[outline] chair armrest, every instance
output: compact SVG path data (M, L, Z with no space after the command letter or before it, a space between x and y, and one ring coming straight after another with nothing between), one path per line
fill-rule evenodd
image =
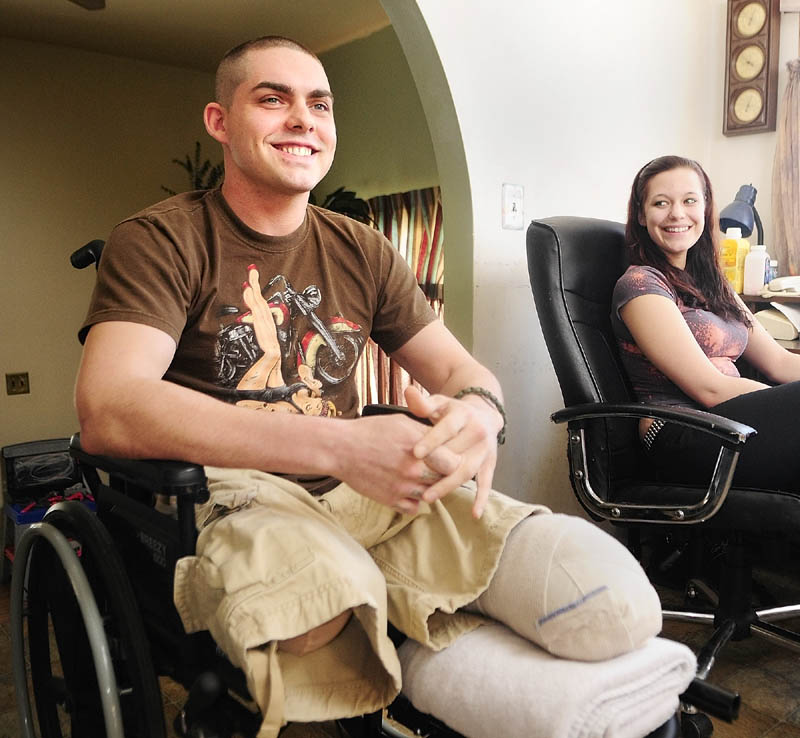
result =
M120 477L131 483L157 493L180 496L190 494L198 495L194 501L201 502L208 500L207 481L203 466L187 462L167 460L135 460L89 454L82 449L80 442L80 434L74 434L70 440L70 454L81 463Z
M199 487L205 490L207 480L203 465L171 460L137 459L129 459L89 454L83 450L80 441L80 434L76 433L71 437L69 446L71 455L80 462L89 466L120 477L126 481L154 492L179 496L189 493L196 493ZM419 422L431 425L430 421L416 416L406 407L386 404L372 404L364 407L362 414L366 416L373 415L401 413ZM209 498L206 490L204 499L199 497L196 501L203 502Z
M556 423L561 423L587 419L634 417L639 418L649 417L677 423L715 436L725 443L741 446L751 436L758 432L752 427L715 414L689 408L633 403L620 404L602 403L587 403L563 409L551 414L551 420Z
M389 404L370 404L364 406L362 410L362 416L371 416L389 414L395 414L400 413L418 422L428 425L433 425L429 419L420 417L413 414L407 407Z
M555 423L568 423L568 452L572 485L580 501L590 514L602 519L618 522L693 524L704 522L714 516L723 505L729 491L741 447L756 431L751 427L711 413L685 408L635 404L590 403L566 408L550 415ZM650 417L678 423L710 434L720 439L720 450L712 476L705 494L698 503L686 505L664 503L654 504L629 503L617 501L611 502L601 499L592 487L586 450L585 435L585 421L621 418L635 418Z

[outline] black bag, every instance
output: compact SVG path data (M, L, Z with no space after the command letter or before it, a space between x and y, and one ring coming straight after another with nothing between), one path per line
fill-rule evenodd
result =
M8 445L2 448L6 502L13 503L28 503L40 501L44 502L50 497L64 496L65 490L74 487L82 487L82 478L77 464L70 454L68 437Z

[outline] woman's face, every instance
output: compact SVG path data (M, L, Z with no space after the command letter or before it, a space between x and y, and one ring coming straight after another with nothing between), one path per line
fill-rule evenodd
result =
M687 254L690 248L696 244L703 232L705 220L705 204L702 181L694 169L681 167L656 174L648 183L639 216L639 223L646 227L653 242L665 255L671 264L679 268L685 268Z

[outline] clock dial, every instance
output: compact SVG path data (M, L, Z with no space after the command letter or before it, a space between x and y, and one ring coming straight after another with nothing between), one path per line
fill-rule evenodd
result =
M736 23L736 27L738 31L742 36L747 37L753 36L761 30L767 18L766 6L761 2L750 2L742 8L737 17Z
M745 88L736 97L733 104L733 111L736 118L743 123L751 123L759 116L763 107L763 98L760 92L754 88Z
M740 51L737 55L735 61L735 70L740 79L747 81L753 79L758 76L764 67L765 59L764 52L759 45L751 44Z

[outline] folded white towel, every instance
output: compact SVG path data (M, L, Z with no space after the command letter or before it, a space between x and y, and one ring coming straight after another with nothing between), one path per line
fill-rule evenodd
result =
M409 639L399 649L403 678L403 692L418 710L432 715L469 738L602 738L641 738L667 721L678 708L680 694L686 690L696 671L696 659L685 645L659 638L651 639L644 647L607 661L592 662L574 661L555 657L500 625L490 624L464 635L444 650L435 652Z

